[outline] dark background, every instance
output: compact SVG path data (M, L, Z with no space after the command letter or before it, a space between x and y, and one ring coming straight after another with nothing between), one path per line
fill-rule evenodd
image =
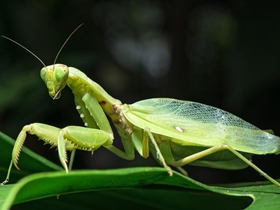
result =
M80 24L85 23L73 36L62 51L57 61L80 69L105 89L109 94L125 103L132 103L146 98L167 97L200 102L226 110L263 129L271 128L280 136L279 110L280 104L279 98L280 86L278 81L280 77L279 65L280 29L279 3L270 4L262 1L186 1L182 0L172 1L125 1L113 0L101 1L75 0L69 1L11 0L0 3L0 34L10 37L25 46L38 56L48 65L53 64L55 56L68 35ZM42 122L61 127L69 125L83 125L75 108L72 93L68 88L64 90L61 99L54 101L50 98L44 85L39 76L39 72L42 66L35 58L18 46L2 38L0 44L0 130L15 139L23 125L35 122ZM93 156L88 152L79 151L73 168L111 168L158 165L152 158L145 160L138 156L134 161L122 160L101 147ZM261 176L251 168L238 171L228 171L186 166L190 176L197 180L207 183L214 183L263 180ZM254 157L254 162L272 177L279 178L279 157L272 155ZM58 163L57 151L46 146L29 135L26 144L29 148ZM117 133L115 143L119 146L119 139ZM29 163L20 163L22 168Z

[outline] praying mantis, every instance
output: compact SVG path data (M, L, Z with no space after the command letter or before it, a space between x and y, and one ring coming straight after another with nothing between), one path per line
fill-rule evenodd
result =
M54 147L58 147L58 153L61 164L67 173L72 167L72 155L68 166L67 151L83 150L93 152L101 147L105 148L121 158L133 161L136 151L145 159L151 154L167 171L171 177L173 172L169 166L177 167L182 172L181 166L188 164L231 170L240 169L250 166L274 184L280 186L279 182L272 178L250 161L253 154L280 154L280 138L268 131L262 130L253 125L230 113L214 107L195 102L164 98L155 98L143 100L129 105L125 104L109 95L101 86L89 78L81 71L73 67L69 67L63 64L56 64L56 59L64 45L79 26L69 36L56 56L54 64L47 66L35 55L24 47L22 47L35 56L44 66L41 70L40 75L47 88L49 94L52 99L59 99L63 89L67 86L72 90L77 111L84 122L84 126L68 126L61 129L50 125L39 123L34 123L24 126L20 132L15 142L12 153L12 158L7 177L3 184L8 182L13 163L18 170L18 162L22 147L28 133L35 136ZM107 118L111 119L122 141L123 151L113 145L114 134ZM12 42L18 43L4 36Z

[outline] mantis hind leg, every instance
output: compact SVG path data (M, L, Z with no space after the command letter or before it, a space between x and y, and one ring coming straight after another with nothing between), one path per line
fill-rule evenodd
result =
M199 159L216 152L224 150L228 150L230 151L243 161L254 169L267 179L277 186L280 186L280 183L278 182L263 171L249 160L241 154L228 145L222 144L223 145L214 146L204 150L200 152L198 152L194 154L177 161L173 162L171 165L178 167L185 165Z

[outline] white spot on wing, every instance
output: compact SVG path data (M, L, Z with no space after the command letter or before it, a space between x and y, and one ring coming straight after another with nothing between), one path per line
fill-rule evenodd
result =
M80 114L80 117L83 118L84 116L84 114Z
M180 132L184 132L184 131L181 127L177 126L173 127L178 131Z
M77 111L78 110L82 107L78 105L76 107Z

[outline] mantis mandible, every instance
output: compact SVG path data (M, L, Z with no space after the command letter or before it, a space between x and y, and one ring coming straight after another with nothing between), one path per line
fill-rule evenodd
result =
M54 64L47 66L35 55L44 66L41 70L40 75L46 86L50 97L58 100L63 89L67 86L72 90L77 110L84 123L85 127L79 126L68 126L61 129L50 125L39 123L34 123L24 126L16 139L12 154L12 158L7 177L3 184L8 182L13 163L18 170L19 156L27 134L35 135L46 143L58 148L59 160L67 173L72 166L71 160L68 168L66 151L83 150L93 152L102 146L119 157L128 160L134 160L135 150L144 158L148 157L150 152L172 177L171 166L179 168L186 164L225 169L240 169L250 166L274 184L280 186L279 182L272 178L250 161L253 154L280 154L280 138L267 131L262 130L230 113L214 107L195 102L164 98L156 98L143 100L130 105L122 103L108 94L101 86L89 78L81 71L73 67L69 67L63 64L56 64L56 60L61 50L70 37L81 25L69 35L57 55ZM114 135L108 120L107 116L111 119L120 136L124 151L113 145ZM29 52L34 54L18 43L8 38L4 37L21 46Z

